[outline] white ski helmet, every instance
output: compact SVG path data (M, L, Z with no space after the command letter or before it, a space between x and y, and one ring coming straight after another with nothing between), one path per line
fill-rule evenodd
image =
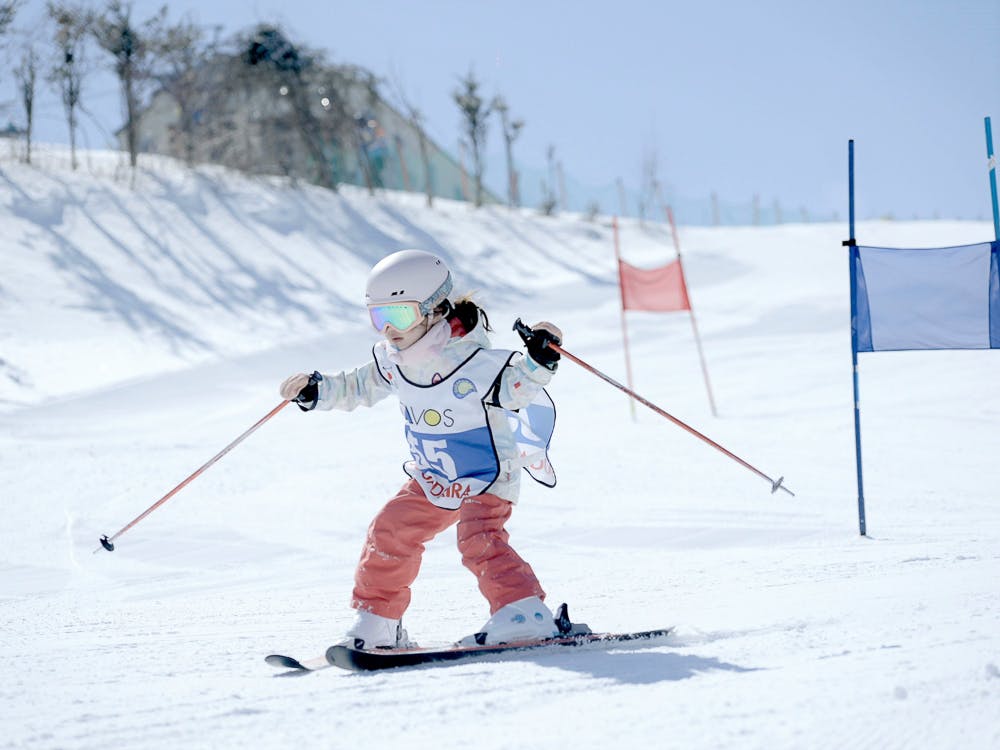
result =
M384 258L375 265L369 275L366 287L366 305L373 305L407 301L418 303L421 314L427 316L442 302L448 298L453 286L450 271L443 261L434 254L420 250L411 249L396 252Z

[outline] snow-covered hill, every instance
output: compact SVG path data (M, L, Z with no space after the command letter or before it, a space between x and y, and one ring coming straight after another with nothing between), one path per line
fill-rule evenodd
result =
M284 412L120 540L117 552L93 554L99 536L119 529L277 404L279 380L298 369L336 370L363 363L374 338L361 303L365 275L373 261L402 246L430 249L449 260L459 285L488 309L499 346L517 347L513 319L551 319L564 328L566 348L621 381L625 374L610 221L438 202L429 210L420 196L324 190L151 160L130 186L124 179L0 162L0 481L4 524L0 549L0 747L541 747L995 747L1000 745L1000 512L997 502L1000 358L995 352L891 353L861 356L861 393L870 538L857 536L845 226L811 225L732 229L680 228L686 268L720 414L711 416L687 316L629 313L636 390L765 471L785 478L797 497L769 494L767 483L641 406L634 422L624 395L571 362L563 363L550 389L560 411L553 455L560 486L527 489L510 526L513 542L539 574L552 602L568 601L576 617L604 630L678 625L673 642L654 649L562 654L368 676L328 671L297 680L275 679L261 657L275 651L316 656L349 625L351 576L369 518L402 481L403 440L395 404L347 414ZM426 644L446 642L478 628L488 613L447 532L429 546L406 621L410 634ZM879 223L859 225L858 240L873 245L938 246L990 239L987 223ZM637 265L656 265L673 256L667 228L624 221L622 254Z

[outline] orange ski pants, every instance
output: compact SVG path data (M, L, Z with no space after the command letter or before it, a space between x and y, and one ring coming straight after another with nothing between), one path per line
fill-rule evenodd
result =
M457 522L457 542L464 566L475 575L481 592L489 602L491 615L507 604L531 596L544 597L544 593L532 569L508 543L509 536L504 527L512 512L513 504L492 494L483 494L466 499L458 510L442 509L429 502L418 483L411 479L381 510L370 525L355 576L352 607L393 619L400 618L411 601L411 585L418 574L426 542Z

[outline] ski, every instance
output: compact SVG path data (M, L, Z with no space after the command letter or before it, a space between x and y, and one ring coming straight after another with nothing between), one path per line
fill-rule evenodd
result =
M568 647L602 646L606 648L616 646L646 644L668 637L674 628L661 629L629 633L588 633L555 637L546 639L508 643L496 645L455 646L443 648L387 649L358 649L342 644L331 646L326 653L326 659L331 665L352 671L369 671L428 665L437 665L481 658Z
M289 656L277 654L273 654L265 657L265 661L270 665L284 669L300 672L309 672L327 668L333 666L327 660L325 655L302 661Z
M588 646L610 648L622 645L634 645L662 640L673 632L673 627L660 629L627 633L594 633L586 624L574 623L570 620L566 603L560 605L554 619L560 635L554 637L491 645L485 643L486 633L475 634L475 644L455 644L450 646L433 648L418 648L366 649L356 647L364 643L358 640L353 647L343 642L329 647L324 655L301 661L290 656L275 654L269 655L264 659L269 665L284 669L287 673L303 673L321 670L333 666L352 671L368 671L445 663L478 658L560 647Z

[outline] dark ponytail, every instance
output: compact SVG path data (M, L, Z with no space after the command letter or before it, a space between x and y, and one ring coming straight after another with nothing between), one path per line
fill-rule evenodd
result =
M448 301L444 303L449 308L445 314L449 320L457 318L467 332L471 332L481 319L486 332L492 331L486 311L479 307L469 296L464 296L454 303Z

